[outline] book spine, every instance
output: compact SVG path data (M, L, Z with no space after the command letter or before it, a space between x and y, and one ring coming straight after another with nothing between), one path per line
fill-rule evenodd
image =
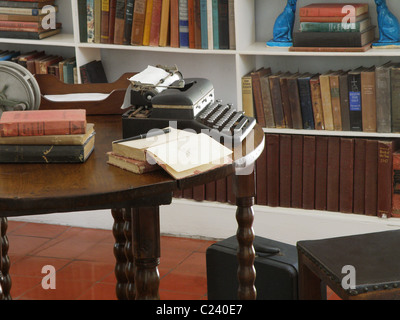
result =
M301 107L299 93L298 82L296 77L294 78L288 78L287 83L289 95L288 94L289 98L292 120L292 124L294 129L303 129L303 124L301 111ZM273 112L271 109L271 116L273 120Z
M0 13L5 14L10 14L27 15L38 16L38 15L43 13L43 11L39 9L23 8L2 7L0 7L0 8Z
M393 170L392 175L393 175L392 202L392 216L395 217L400 217L400 153L394 151L393 156Z
M348 78L349 98L349 104L350 126L350 131L362 131L362 115L361 92L361 74L349 74Z
M218 9L219 37L219 49L228 49L230 48L229 41L229 15L228 0L220 0L219 3Z
M279 135L275 134L266 134L266 146L268 151L267 156L267 173L268 179L267 184L267 188L268 196L267 194L268 202L268 206L274 207L279 206L279 160L280 162L279 153Z
M153 7L151 21L150 34L149 45L152 46L158 46L159 44L160 30L161 14L162 4L162 0L153 0Z
M204 49L208 49L208 30L207 11L207 0L200 0L200 19L201 39L201 48Z
M341 109L341 114L342 130L346 131L350 131L350 123L349 102L348 81L348 77L347 72L345 73L340 75L339 78L340 101Z
M334 130L333 115L332 111L331 98L331 93L330 86L329 75L321 75L319 79L320 80L321 98L323 114L324 124L325 130Z
M94 26L95 29L94 34L94 42L96 43L100 43L101 41L101 14L102 4L102 0L94 0L94 21L95 19Z
M143 44L144 46L148 46L149 45L150 37L151 21L153 6L153 0L147 0L146 5L146 11L144 28L143 39Z
M125 22L124 29L123 44L130 44L131 40L132 27L133 21L133 15L135 0L127 0L126 2L125 15Z
M207 0L207 35L208 45L208 49L214 49L213 46L213 20L212 4L212 0Z
M49 123L45 121L35 121L31 122L21 123L16 122L0 124L0 133L2 137L11 136L23 136L46 135L52 135L75 134L80 134L85 133L86 123L83 121L53 121Z
M271 76L269 79L270 88L272 105L273 107L275 126L278 128L285 128L286 126L282 105L281 93L280 88L279 77L275 76Z
M205 200L208 201L216 201L216 182L210 182L205 185Z
M361 72L361 90L362 112L362 127L364 132L377 132L377 120L376 101L375 78L375 72L370 71L368 72Z
M353 196L354 178L353 174L354 166L354 139L340 138L340 171L340 181L339 208L340 212L347 213L353 213Z
M94 26L95 21L94 18L94 0L86 0L87 2L87 42L89 43L93 43L94 41L94 35L95 31Z
M355 152L354 161L354 189L353 193L354 197L353 212L356 214L365 214L365 177L366 173L365 169L366 157L366 139L355 139L354 144L354 154Z
M338 75L332 75L329 77L330 83L331 102L332 112L334 130L340 131L342 130L341 113L340 96L339 79Z
M319 77L314 77L310 79L310 83L311 99L313 112L314 120L314 125L316 130L325 130L324 121L322 103L321 93L320 88L320 82Z
M327 175L328 143L328 137L320 136L316 136L315 159L315 210L327 210Z
M114 36L114 44L123 44L124 34L125 17L126 9L126 0L117 0L116 5L115 19Z
M364 4L359 6L354 4L356 10L354 12L348 11L343 12L343 5L337 6L330 6L308 7L301 7L298 14L302 17L312 16L313 17L333 17L337 16L341 17L345 17L356 16L368 12L368 4Z
M292 170L291 166L292 150L292 139L291 135L285 135L283 134L279 136L279 144L280 142L279 151L280 162L279 167L279 181L280 179L279 186L280 187L279 194L279 205L282 207L291 207L291 181L292 177L291 176Z
M48 145L0 145L0 162L3 163L79 163L84 162L84 150L83 146L70 146Z
M281 97L283 113L284 113L284 117L287 129L288 128L293 128L293 124L291 110L290 105L288 88L287 83L287 77L284 76L279 78L280 85Z
M400 68L392 68L391 73L391 92L392 108L391 112L392 124L392 132L400 132L400 108L393 108L393 106L395 106L399 105L400 101Z
M115 24L116 5L116 1L118 0L110 0L109 5L109 29L108 33L109 35L109 39L108 43L111 44L115 43L114 42Z
M313 111L312 106L310 86L310 78L299 78L298 80L300 101L302 113L303 127L305 129L315 129Z
M314 209L315 205L315 167L316 155L315 136L304 136L303 149L303 209Z
M194 48L199 49L201 49L201 21L200 4L200 0L194 0L193 8L194 24Z
M189 46L189 28L188 5L188 1L186 0L179 0L179 35L180 47L183 48L188 48Z
M109 41L109 13L110 9L109 4L110 6L110 0L102 0L101 5L101 29L100 42L103 43L108 43Z
M296 208L302 208L303 192L303 138L305 138L301 135L292 135L292 151L291 166L292 170L291 175L291 207Z
M213 34L213 48L215 49L219 49L219 32L218 25L219 27L218 14L218 0L212 0L212 14L213 28L212 26Z
M327 211L339 212L339 180L340 174L339 170L340 156L341 151L340 146L340 141L338 137L329 137L328 142L328 156L327 179Z
M146 12L146 0L135 0L134 9L133 21L131 39L131 44L134 45L141 45L143 44L143 40L144 24Z
M378 170L377 193L377 213L378 217L382 217L387 218L391 217L392 209L392 170L393 156L393 141L378 141Z
M264 76L260 78L261 93L262 95L264 113L265 117L265 126L269 128L271 128L275 127L275 123L274 119L273 110L270 91L269 78L268 76Z
M87 13L86 0L78 0L78 5L77 3L78 8L79 24L79 40L82 44L83 43L87 42ZM1 17L0 17L1 20L3 18Z
M228 0L228 21L229 45L229 49L234 50L236 49L235 27L235 19L234 4L234 0Z
M391 133L391 103L390 80L390 68L377 68L375 72L376 96L376 102L377 132L382 133Z
M266 181L268 181L267 176L267 149L265 148L264 147L263 151L259 157L256 161L256 191L257 189L256 198L256 203L259 205L267 205L268 201L267 200L267 185Z
M264 128L266 124L265 121L264 111L262 103L261 87L260 80L260 70L251 73L252 88L253 94L253 98L256 116L257 122Z
M170 13L169 11L170 7L170 0L162 0L161 16L160 25L160 27L159 46L167 46L169 43L168 38L169 40L169 27L170 23L169 19Z
M0 31L0 38L5 38L24 39L32 39L39 40L56 34L60 33L60 29L55 29L50 31L41 33L40 32L22 31Z
M366 140L365 173L365 215L373 216L377 216L377 183L378 175L377 171L378 165L378 140L370 140Z
M361 30L361 26L360 22L351 23L350 27L346 24L334 22L320 23L316 22L301 22L300 25L300 31L305 32L360 32Z
M216 181L216 200L219 202L223 203L227 202L227 180L224 178L223 178Z
M179 39L179 0L171 0L170 7L170 46L173 47L177 48L180 46ZM207 186L206 188L206 193L207 191Z
M252 81L251 76L252 75L248 74L244 76L243 76L241 80L242 88L242 106L243 110L247 116L252 117L254 117L253 96Z

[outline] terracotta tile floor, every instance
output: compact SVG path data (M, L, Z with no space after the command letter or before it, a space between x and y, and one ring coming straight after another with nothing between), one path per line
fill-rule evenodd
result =
M14 300L116 300L115 289L116 281L114 273L114 267L115 259L113 253L114 238L111 231L107 230L92 229L14 221L9 221L7 233L10 245L8 254L11 262L10 273L12 281L11 295ZM161 258L159 269L161 279L160 286L160 299L165 300L198 300L207 299L206 264L205 251L214 241L161 236ZM42 273L42 268L47 265L53 265L56 271L56 288L46 290L42 288L41 282L47 273ZM336 295L328 289L328 299L337 299Z

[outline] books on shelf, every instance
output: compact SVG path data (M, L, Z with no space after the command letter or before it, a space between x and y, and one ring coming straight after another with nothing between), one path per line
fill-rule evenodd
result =
M248 73L242 77L242 109L248 116L254 116L260 125L267 128L280 128L322 130L333 131L354 131L388 133L400 133L400 64L388 62L378 66L360 67L349 70L331 70L321 73L307 73L274 72L268 67L263 67Z
M101 60L94 60L90 62L81 66L80 65L81 81L83 83L108 83L107 78Z
M266 133L266 145L265 154L256 161L256 175L260 174L259 178L269 183L258 183L256 204L313 210L330 211L387 217L400 216L399 193L400 177L400 163L399 142L395 139L373 139L307 135Z
M0 163L81 163L86 161L94 149L95 134L94 125L86 122L86 114L85 110L35 110L33 111L7 111L3 113L0 119Z
M372 25L369 15L369 11L368 4L364 3L314 3L309 5L304 6L299 9L299 18L293 33L293 50L311 50L310 48L321 50L321 48L337 48L332 50L338 50L338 48L353 48L360 48L352 50L366 51L375 39L376 26Z
M143 173L155 170L161 168L176 179L181 179L202 173L220 166L231 163L231 157L232 151L221 144L209 136L203 133L198 134L191 131L179 130L170 127L168 134L160 130L160 134L154 136L140 139L112 143L112 151L108 152L109 158L108 163L126 170L136 173Z
M56 23L52 24L48 17L51 12L46 6L51 6L55 12L59 10L55 4L55 0L41 1L8 1L2 0L0 3L0 37L4 38L25 39L34 39L38 40L50 37L61 32L61 23ZM57 19L55 15L53 19Z
M234 15L234 0L122 0L78 0L78 9L85 17L79 19L80 42L152 46L206 49L236 49ZM99 8L101 6L101 14L98 14Z

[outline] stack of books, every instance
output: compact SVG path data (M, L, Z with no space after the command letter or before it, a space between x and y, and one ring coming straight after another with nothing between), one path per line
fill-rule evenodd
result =
M181 179L200 174L206 171L231 163L231 157L232 151L204 133L197 134L192 131L179 130L174 128L167 128L163 129L155 129L143 137L141 136L114 141L112 145L112 151L108 152L108 163L115 166L128 171L140 174L156 170L162 168L175 179Z
M331 50L338 50L338 48L354 48L348 51L364 51L368 49L375 38L375 31L376 27L371 24L368 4L364 3L315 3L300 8L299 13L300 18L293 33L293 50L300 50L297 48L326 48L337 48ZM323 49L318 50L323 52Z
M80 38L80 42L149 46L165 46L198 49L235 49L234 0L78 0Z
M40 0L36 1L30 0L16 0L12 1L8 0L0 0L0 38L6 38L29 39L43 39L59 33L61 29L61 23L55 23L57 7L54 4L56 0Z
M77 110L68 109L64 110L40 110L18 111L6 111L2 113L0 120L0 163L82 163L86 161L94 149L95 134L94 125L86 122L86 110L76 109Z

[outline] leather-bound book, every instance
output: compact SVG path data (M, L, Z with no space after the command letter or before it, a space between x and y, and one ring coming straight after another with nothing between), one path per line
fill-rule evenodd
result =
M290 106L293 125L294 130L295 129L303 129L303 122L302 117L300 100L298 84L298 80L299 74L295 74L290 77L287 78L287 82L289 97Z
M289 97L289 93L288 89L287 80L292 74L288 72L282 75L281 75L279 80L280 82L282 106L284 114L287 129L288 128L293 128L293 124L290 105Z
M322 136L316 136L316 140L315 155L316 158L315 163L315 210L327 210L327 176L328 154L328 137Z
M382 65L376 67L375 72L376 98L376 108L377 128L377 132L383 133L387 133L391 132L391 107L390 76L391 68L395 63L389 62Z
M315 163L316 159L315 157L316 153L315 144L315 136L304 136L303 151L303 209L314 209L315 205Z
M340 142L339 137L329 137L328 142L328 155L327 162L328 160L327 172L327 210L336 212L339 211L339 174L340 152L341 152L340 147Z
M319 74L315 74L310 80L310 83L311 99L313 111L314 121L314 125L316 130L323 130L325 129L324 120L324 116L322 107L322 103L321 92Z
M310 80L313 75L309 73L306 73L299 76L298 80L299 90L300 101L302 113L303 127L305 129L315 129L314 119L313 112L311 96Z
M266 125L264 110L263 103L261 88L260 78L265 76L266 75L271 74L271 69L262 67L256 71L252 72L251 75L252 86L254 105L257 122L263 127L267 126Z
M124 36L125 17L126 9L126 0L117 0L116 5L115 17L114 38L114 44L123 44Z
M377 124L376 101L375 73L375 66L368 69L361 72L361 90L362 112L362 117L363 131L368 132L377 132Z
M334 130L333 116L332 109L331 96L330 83L329 76L332 72L330 71L320 75L319 79L320 81L321 99L323 114L324 122L324 126L325 130Z
M343 71L339 76L339 86L340 96L341 114L342 130L345 131L350 131L350 124L349 103L348 81L348 71Z
M353 204L354 170L354 139L348 138L340 138L340 179L339 208L340 212L347 213L353 213Z
M365 210L365 177L366 173L365 169L366 157L366 139L355 139L354 152L354 201L353 212L356 214L364 214Z
M291 194L292 192L291 203L292 208L302 208L302 204L303 196L302 198L303 180L303 135L292 135L292 179Z
M392 198L392 216L395 217L400 217L400 152L398 151L397 151L393 153L393 171L392 173L393 177Z
M280 165L279 169L280 183L280 193L279 191L280 205L282 207L291 207L291 179L292 169L291 167L292 139L291 135L281 134L279 143L280 143L279 151L280 157Z
M353 70L348 73L348 79L349 101L350 127L350 131L362 131L362 111L361 88L361 72L366 68L360 67L354 70Z
M267 179L268 205L271 206L279 206L279 134L267 134L266 137L267 159L267 171L268 181Z
M374 140L366 139L366 151L365 160L366 158L365 167L365 215L369 215L374 216L377 214L377 177L378 155L378 141Z
M340 70L329 75L330 86L331 100L332 111L334 130L338 131L342 131L341 110L340 98L339 75L341 72Z
M281 72L279 72L272 74L269 78L270 90L271 94L271 98L274 114L275 126L278 128L285 128L286 126L283 108L282 105L282 99L280 85L280 78Z
M400 103L400 64L396 64L391 70L391 94L392 106L395 106L399 105ZM400 108L394 108L392 107L391 112L392 128L392 132L400 132Z

